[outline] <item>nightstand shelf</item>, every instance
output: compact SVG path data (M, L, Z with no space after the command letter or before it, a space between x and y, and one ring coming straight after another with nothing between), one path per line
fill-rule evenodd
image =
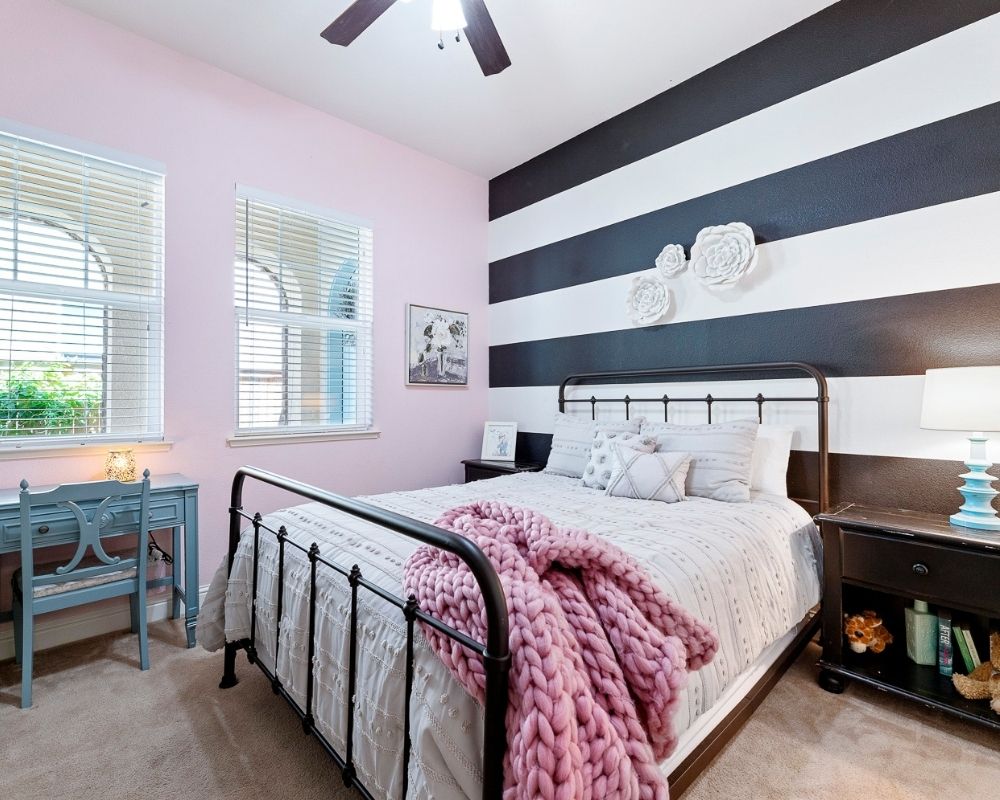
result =
M844 654L842 665L820 660L822 668L848 679L852 679L886 692L1000 731L1000 716L993 712L988 702L967 700L955 690L950 678L940 674L937 667L917 665L906 657L904 636L900 636L882 655L856 654L848 649Z
M475 481L489 479L524 472L538 472L544 468L544 464L534 462L516 461L494 461L478 459L467 459L462 462L465 467L465 482L469 483Z
M921 666L910 661L906 655L904 609L915 599L925 600L935 607L948 609L971 623L980 645L980 655L985 658L989 628L1000 626L1000 535L952 526L946 516L846 505L816 517L822 531L824 551L823 648L819 684L830 692L841 692L851 679L1000 732L1000 717L991 710L988 702L966 700L955 690L950 677L940 675L937 666ZM883 654L855 654L846 644L843 629L844 612L855 613L871 608L881 616L895 639ZM964 673L964 666L955 647L956 670Z

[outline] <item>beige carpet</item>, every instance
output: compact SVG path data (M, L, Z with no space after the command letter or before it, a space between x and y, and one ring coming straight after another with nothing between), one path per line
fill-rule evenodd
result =
M337 771L316 741L304 736L294 714L273 694L261 675L240 656L240 686L220 692L221 655L183 649L179 624L162 622L151 627L151 671L138 671L135 639L127 634L104 637L39 654L35 685L35 708L22 713L17 707L19 671L10 661L0 665L0 799L45 800L68 797L83 800L155 800L275 797L291 800L350 800L357 795L344 791ZM867 799L974 798L995 795L1000 783L1000 736L855 686L839 697L825 693L814 682L815 647L801 657L738 736L684 796L690 800L749 798Z

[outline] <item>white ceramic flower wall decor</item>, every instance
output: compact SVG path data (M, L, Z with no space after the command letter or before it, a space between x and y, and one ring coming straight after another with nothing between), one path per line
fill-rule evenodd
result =
M668 288L655 272L648 272L633 278L626 304L629 317L634 325L651 325L662 319L670 308L670 294Z
M678 275L683 272L687 265L686 257L682 246L677 244L668 244L663 249L655 261L656 268L664 279L669 279Z
M725 225L706 227L699 232L691 251L691 261L694 274L703 285L712 290L729 290L751 273L757 264L758 258L753 232L747 224L735 222Z

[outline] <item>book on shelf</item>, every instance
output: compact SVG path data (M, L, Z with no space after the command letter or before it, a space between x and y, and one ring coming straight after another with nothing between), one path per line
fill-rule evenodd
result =
M938 670L941 675L949 676L953 675L953 653L952 634L951 611L941 608L938 612L938 630L939 634L938 645Z
M956 648L964 663L967 673L971 673L975 667L968 643L971 637L967 638L968 630L958 625L952 627Z
M979 666L982 662L975 644L970 628L966 626L961 629L970 652L971 660L973 665L972 669Z

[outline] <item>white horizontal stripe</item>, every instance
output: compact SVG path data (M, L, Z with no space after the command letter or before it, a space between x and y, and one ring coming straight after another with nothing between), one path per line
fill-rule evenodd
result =
M688 270L670 282L673 310L666 320L667 324L852 301L985 284L1000 281L1000 270L995 253L983 244L983 236L1000 218L1000 192L759 245L759 264L744 285L724 294L705 290ZM625 301L632 279L638 272L496 303L489 307L490 343L495 345L618 330L630 327Z
M489 223L489 258L491 262L802 164L992 103L1000 99L1000 13L645 158ZM705 225L726 223L733 220L705 220Z
M830 448L832 452L884 456L960 460L968 456L968 444L960 432L922 430L919 425L924 376L878 376L829 379L830 409ZM810 380L783 380L674 384L667 386L652 384L632 384L626 387L577 387L568 397L612 396L659 397L666 391L675 397L700 397L710 392L716 397L753 395L760 391L765 395L815 396L815 384ZM489 419L517 421L521 432L551 433L557 405L558 386L490 388L489 393ZM812 403L774 403L764 404L764 422L795 426L794 449L816 450L816 408ZM756 416L756 404L718 404L713 407L713 422ZM703 403L671 406L670 421L693 424L707 421ZM631 416L662 420L662 403L631 406ZM599 418L620 419L625 415L622 404L599 408ZM568 406L569 413L590 415L590 404ZM1000 436L992 442L991 456L1000 461Z

